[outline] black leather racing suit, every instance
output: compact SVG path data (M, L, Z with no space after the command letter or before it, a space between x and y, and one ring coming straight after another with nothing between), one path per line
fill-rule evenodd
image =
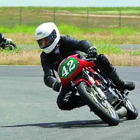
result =
M84 40L80 41L72 38L69 36L61 36L60 40L58 44L59 44L59 48L48 54L42 52L41 57L41 63L43 68L44 74L44 82L47 86L52 88L52 84L57 80L54 73L54 70L57 71L59 65L62 60L67 57L71 55L76 53L76 51L81 51L87 53L87 50L93 45L88 41ZM57 99L57 103L60 109L65 110L70 110L76 107L80 107L82 104L80 100L80 98L75 95L71 96L69 100L67 101L66 97L66 93L68 98L68 94L67 94L69 91L63 87L59 94Z

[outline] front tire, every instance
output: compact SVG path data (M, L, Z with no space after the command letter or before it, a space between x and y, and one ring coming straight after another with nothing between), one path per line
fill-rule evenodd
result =
M85 83L87 82L81 82L77 87L78 93L79 93L81 97L85 102L97 116L99 116L103 121L107 123L111 126L114 126L119 124L119 119L118 115L114 109L106 99L102 99L99 95L99 93L98 93L93 89L95 88L88 87L90 86Z

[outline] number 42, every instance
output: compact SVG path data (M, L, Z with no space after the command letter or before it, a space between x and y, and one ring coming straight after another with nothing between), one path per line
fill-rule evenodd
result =
M70 60L70 62L69 60L67 64L63 66L62 71L62 76L65 77L71 73L71 72L75 67L74 61L72 60Z

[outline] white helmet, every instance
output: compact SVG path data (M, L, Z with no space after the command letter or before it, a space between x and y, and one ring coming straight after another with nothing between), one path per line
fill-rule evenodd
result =
M56 25L52 22L47 22L49 23L44 23L37 27L36 31L35 32L35 36L40 48L41 48L41 50L48 54L49 53L53 51L60 39L60 34L58 29Z

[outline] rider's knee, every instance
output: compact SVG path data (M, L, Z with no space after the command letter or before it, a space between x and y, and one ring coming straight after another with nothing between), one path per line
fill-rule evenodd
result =
M59 109L64 110L71 110L71 106L68 105L70 104L68 104L63 101L62 103L62 101L60 102L61 101L57 102L57 106L58 104Z
M98 63L106 65L110 65L110 63L108 59L105 55L101 54L99 56L98 54L97 61Z

